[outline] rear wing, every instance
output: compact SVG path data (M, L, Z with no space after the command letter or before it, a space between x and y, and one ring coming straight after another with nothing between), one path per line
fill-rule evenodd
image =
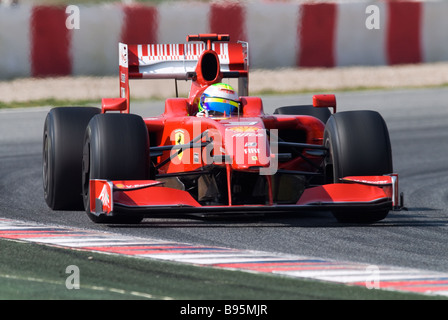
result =
M119 42L120 52L120 56L127 53L128 57L129 79L167 79L188 80L193 78L195 74L195 69L201 55L206 48L204 43L172 44L147 44L127 45ZM248 68L247 47L247 43L213 43L212 48L218 55L221 67L224 77L238 78L247 72Z
M161 79L192 80L201 84L209 84L219 78L238 78L238 90L243 96L248 96L248 74L249 64L248 43L240 41L236 43L222 42L228 40L228 36L208 34L187 37L187 41L195 41L183 44L131 44L119 43L119 65L120 87L120 97L127 100L127 111L129 111L129 79ZM211 51L215 52L219 62L213 61L207 53Z

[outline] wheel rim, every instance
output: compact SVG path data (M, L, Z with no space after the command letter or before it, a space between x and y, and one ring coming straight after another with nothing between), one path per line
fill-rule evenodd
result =
M324 146L326 147L328 151L326 157L324 161L324 170L326 183L334 183L335 181L335 171L334 173L335 168L334 167L333 152L330 140L330 138L326 138L324 142Z
M83 153L82 166L82 189L84 201L85 206L86 202L89 192L90 170L90 145L87 141L84 145Z

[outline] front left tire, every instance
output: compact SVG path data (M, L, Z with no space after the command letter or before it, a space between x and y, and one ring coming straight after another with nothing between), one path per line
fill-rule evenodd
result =
M324 145L329 151L325 161L326 183L340 183L341 178L349 176L377 176L393 173L393 166L391 146L388 129L384 120L378 112L367 110L353 111L340 112L332 115L326 124L324 135ZM389 211L388 209L372 210L365 212L352 212L348 210L343 209L333 211L333 215L340 222L370 223L384 219L387 215Z

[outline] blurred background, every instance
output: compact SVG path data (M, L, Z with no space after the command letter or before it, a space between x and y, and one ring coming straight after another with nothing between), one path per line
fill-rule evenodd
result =
M384 67L396 67L392 76L401 70L401 66L418 66L427 73L420 73L419 77L437 78L438 83L448 83L443 67L448 58L448 1L401 1L397 0L383 1L344 0L322 1L274 1L264 0L242 1L141 1L129 0L117 1L81 0L0 0L0 80L39 79L62 77L108 77L118 75L118 42L133 43L184 43L187 35L201 33L229 33L233 42L240 40L249 42L250 69L257 75L258 70L276 70L275 74L290 75L288 83L295 81L297 90L302 90L309 82L300 83L304 73L292 77L293 72L312 70L321 80L332 78L335 85L347 71L365 69L376 78L388 76ZM347 75L354 86L363 87L363 76ZM12 90L3 84L3 91ZM429 70L422 67L435 66ZM339 75L331 75L338 70Z

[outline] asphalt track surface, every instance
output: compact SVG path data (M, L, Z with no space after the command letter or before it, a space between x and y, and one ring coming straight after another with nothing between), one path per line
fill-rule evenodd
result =
M403 192L407 211L391 212L385 220L371 225L340 224L327 212L301 214L294 216L278 216L223 219L145 219L141 224L134 226L101 225L92 223L84 212L51 211L46 205L43 196L41 167L42 131L45 117L50 107L43 107L0 111L0 218L5 218L81 228L202 245L266 251L372 264L406 267L437 271L448 272L448 208L448 88L379 91L342 92L337 94L338 111L366 109L379 111L385 119L390 132L394 161L394 171L400 174L400 187ZM263 96L265 112L270 113L275 107L296 104L311 104L312 93L287 96ZM132 111L147 116L156 115L162 112L163 102L138 102L133 105Z

